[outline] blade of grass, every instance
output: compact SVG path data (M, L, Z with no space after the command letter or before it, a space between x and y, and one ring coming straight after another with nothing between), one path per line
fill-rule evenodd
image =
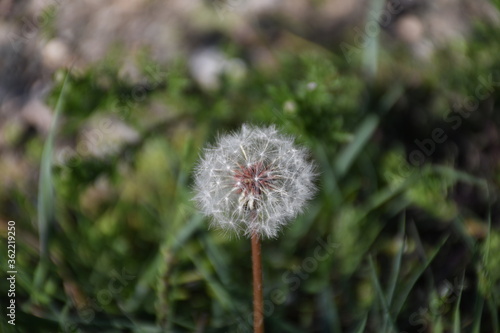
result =
M488 191L488 184L484 179L473 176L465 172L458 171L452 168L444 166L430 166L430 170L435 173L440 174L446 177L449 177L455 180L459 180L467 183L483 187Z
M188 246L183 248L187 255L201 274L207 283L208 287L212 291L214 296L219 302L225 310L234 309L231 297L223 287L213 276L213 275L208 268L209 265L205 262Z
M479 284L476 284L476 294L477 292L476 301L476 308L474 312L474 321L472 325L472 333L481 333L481 319L483 315L484 303L484 298L479 288ZM491 203L489 193L489 189L487 185L488 203L488 231L486 241L487 246L486 247L486 252L483 259L485 264L487 262L490 250L489 244L490 246L491 224ZM476 274L482 274L483 262L480 262L476 267Z
M389 277L389 281L387 293L387 298L388 308L390 308L392 304L393 297L397 281L399 274L402 256L404 251L405 243L405 218L403 217L400 228L400 234L403 240L403 241L397 255L394 259L391 272L391 276ZM384 322L384 327L383 331L385 332L387 328L387 321Z
M498 333L499 331L498 311L497 305L493 299L494 298L488 298L487 300L487 304L489 308L491 316L492 327L493 329L493 333Z
M442 317L440 316L438 316L433 323L432 332L435 333L441 333L444 331Z
M70 72L69 70L65 76L60 94L59 94L55 109L55 114L50 128L48 137L44 144L40 165L40 171L37 202L39 238L40 250L40 261L34 273L34 279L33 283L35 292L30 295L33 300L38 301L44 283L48 272L48 244L52 227L52 223L54 216L54 195L52 173L52 167L53 163L52 159L55 133L56 131L58 118L61 111L63 102L67 87L67 82Z
M495 294L491 292L491 298L487 298L487 304L491 314L492 325L494 333L499 333L499 321L497 309L496 303L497 305L498 303L495 298ZM491 244L491 204L490 193L488 183L486 183L486 189L489 203L488 208L488 234L486 242L486 251L484 259L485 267L489 267L487 265L489 259ZM487 274L489 279L490 274Z
M474 251L476 247L476 241L465 228L464 218L461 216L459 216L451 222L453 226L462 237L467 245L468 248L472 251Z
M65 76L62 86L62 89L55 107L55 113L49 132L48 138L44 144L40 166L40 173L38 191L38 202L37 200L38 218L39 236L41 257L47 258L48 252L48 241L51 227L50 223L53 217L54 211L54 198L52 172L52 159L55 133L60 112L61 112L62 104L67 87L67 83L69 72Z
M402 183L396 186L388 186L370 197L369 201L362 208L358 210L357 214L353 223L357 223L362 220L368 220L366 218L370 212L383 205L390 202L398 202L398 204L393 206L392 212L395 214L403 210L409 205L409 201L403 198L400 200L395 200L396 197L402 193L416 181L419 176L415 174L413 174ZM358 249L360 254L357 260L356 268L360 264L362 259L379 233L382 229L384 225L380 224L380 228L374 232L374 237L359 245L364 247ZM352 272L346 277L348 278L354 272Z
M372 282L374 284L377 295L384 314L384 318L383 327L384 327L383 332L392 332L392 331L396 332L398 331L394 321L391 315L389 307L386 300L386 296L384 295L377 276L375 267L372 256L369 256L370 270ZM388 325L390 325L390 329L387 330Z
M413 275L400 292L398 293L399 297L395 300L393 304L391 313L396 316L399 314L404 304L415 284L428 267L433 260L439 252L442 247L446 242L449 236L446 236L440 243L423 264L415 271Z
M410 186L411 182L407 181L396 187L388 186L379 191L371 196L365 206L364 205L362 212L365 214L360 215L364 219L370 212L374 210L393 199L398 195L402 193L404 190Z
M221 251L219 247L214 242L212 238L207 236L207 234L202 234L200 237L200 241L203 248L207 256L219 278L224 285L230 284L230 277L228 269L230 266L229 259L224 251Z
M357 218L360 220L365 219L368 214L372 211L395 198L400 194L413 185L418 178L417 175L412 175L399 185L395 186L387 186L371 196L368 201L359 211ZM407 205L402 205L401 208L403 209ZM409 204L408 200L405 202Z
M342 332L339 318L337 306L334 300L334 296L333 291L331 287L327 287L324 291L319 294L319 298L320 308L324 309L323 314L323 318L325 318L325 326L327 327L326 331L336 333L340 333Z
M326 192L333 203L339 203L342 196L342 194L339 188L336 175L330 161L325 148L323 144L318 143L314 146L315 150L315 155L322 166L322 172L321 176L326 179L323 186L323 190Z
M474 314L474 319L472 327L473 327L471 333L480 333L481 326L481 322L482 314L484 306L484 299L481 295L480 291L477 288L476 292L478 293L476 301L477 306L476 307Z
M460 333L461 331L461 323L460 310L460 306L463 288L460 288L460 292L459 293L457 303L456 301L453 317L453 333ZM460 286L463 286L465 275L465 271L463 271L461 279Z
M144 292L150 284L156 279L157 291L157 301L156 305L157 317L157 321L161 326L166 325L164 329L171 330L172 321L167 319L173 311L174 304L168 300L171 294L169 291L170 286L168 282L173 268L173 263L177 252L182 248L184 248L188 240L197 229L203 220L201 216L197 214L191 215L186 215L184 209L179 209L173 221L172 225L180 225L175 222L181 220L188 221L180 230L168 233L160 245L160 251L138 283L134 297L127 303L129 307L138 308L143 302L148 294ZM150 209L151 214L161 221L161 218ZM170 235L175 234L175 237Z
M167 305L167 287L161 279L169 275L169 271L173 268L171 266L172 260L176 254L186 243L193 234L204 221L202 216L198 214L186 214L183 209L178 209L177 214L173 220L181 219L185 222L180 230L167 233L159 248L156 256L143 271L135 287L134 292L125 303L124 307L127 311L132 312L143 306L149 294L150 286L156 283L157 287L157 302L158 312L159 322L172 311L173 304ZM146 211L150 213L153 218L157 220L161 220L161 218L156 210L151 207L147 207ZM174 233L176 237L169 236Z
M345 147L343 149L333 163L333 171L338 176L333 178L340 178L344 176L375 131L380 121L380 117L376 113L371 113L365 117L353 135L354 139ZM377 108L381 115L390 109L403 93L403 89L395 86L382 98L381 104ZM384 2L381 0L375 0L378 6Z
M401 223L400 230L400 235L403 241L397 255L394 259L390 279L389 277L389 282L387 294L387 300L389 307L392 305L393 297L396 285L400 270L402 258L404 252L405 244L405 233L406 215L404 215Z
M339 154L334 164L334 168L335 172L339 178L345 175L347 171L370 138L376 129L378 125L380 120L378 116L374 114L369 114L364 120L353 135L354 140L349 143Z
M376 75L377 71L379 48L379 37L381 29L377 21L372 18L373 17L378 18L382 11L385 0L372 0L370 8L370 12L374 16L369 16L371 21L366 22L367 26L372 22L377 28L376 33L371 32L367 37L366 45L365 49L363 53L363 61L362 66L365 73L370 81L373 80Z
M366 313L361 320L357 328L354 329L352 333L361 333L365 332L365 329L368 317L368 313Z

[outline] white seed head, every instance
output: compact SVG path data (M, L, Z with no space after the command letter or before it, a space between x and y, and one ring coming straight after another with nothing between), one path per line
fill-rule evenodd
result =
M212 219L212 226L241 234L249 235L256 233L263 237L276 237L281 227L301 212L307 202L317 190L313 182L315 175L315 165L307 161L307 149L295 146L293 138L279 133L274 126L261 128L243 124L241 131L219 137L215 145L206 149L195 171L195 198L201 211Z

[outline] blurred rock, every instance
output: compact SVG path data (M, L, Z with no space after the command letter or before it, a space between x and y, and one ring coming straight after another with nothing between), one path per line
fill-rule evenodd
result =
M67 45L60 39L56 38L51 40L43 47L42 52L42 56L44 65L50 69L55 70L61 68L68 68L71 64L71 59L70 52Z
M0 3L0 10L1 16L6 16L6 14L10 12L13 4L13 1L11 0L5 0L1 2Z
M126 144L136 143L140 138L139 133L134 129L122 121L110 116L102 117L95 117L88 121L88 123L82 127L77 142L76 151L81 158L93 157L103 158L115 154Z
M415 43L421 40L424 32L424 28L421 20L417 16L413 15L406 15L397 21L396 32L401 40L407 43Z
M206 49L194 53L191 57L189 63L190 72L199 85L208 90L218 89L220 84L219 79L222 72L226 60L223 54L214 49Z
M125 59L124 63L120 69L118 74L119 78L127 82L132 85L137 85L141 83L144 79L144 75L141 72L136 62L131 60L132 59Z
M239 80L246 74L246 66L242 60L234 58L230 59L219 51L213 48L208 48L202 50L196 51L191 57L189 61L189 68L192 75L198 84L203 88L207 90L215 90L219 88L221 75L225 75L234 80Z
M181 16L177 15L174 3L165 4L161 2L138 0L133 1L115 0L110 2L90 1L69 2L63 4L59 9L57 20L57 31L60 38L67 41L78 56L76 64L83 66L101 59L114 47L122 48L127 51L120 54L125 58L133 57L136 51L149 46L153 58L157 61L163 63L171 59L182 49L178 38Z
M0 3L0 18L7 20L12 19L26 12L26 8L29 3L29 0L2 0Z
M43 102L37 99L32 99L26 104L24 106L21 111L22 118L26 121L26 123L36 128L40 133L47 134L51 127L53 121L53 117L52 110L46 106Z

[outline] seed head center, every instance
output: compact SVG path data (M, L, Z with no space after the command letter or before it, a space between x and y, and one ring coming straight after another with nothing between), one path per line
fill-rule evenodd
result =
M235 187L237 187L237 193L240 193L239 203L241 208L248 210L256 210L263 195L274 189L273 188L274 177L272 174L271 168L262 162L257 162L257 163L245 165L239 165L237 169L234 173Z

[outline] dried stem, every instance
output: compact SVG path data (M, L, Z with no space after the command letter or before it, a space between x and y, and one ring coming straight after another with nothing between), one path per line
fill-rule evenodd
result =
M262 280L261 252L261 247L260 238L258 233L254 232L251 237L252 251L252 259L253 281L253 295L254 329L254 333L264 333L263 303Z

